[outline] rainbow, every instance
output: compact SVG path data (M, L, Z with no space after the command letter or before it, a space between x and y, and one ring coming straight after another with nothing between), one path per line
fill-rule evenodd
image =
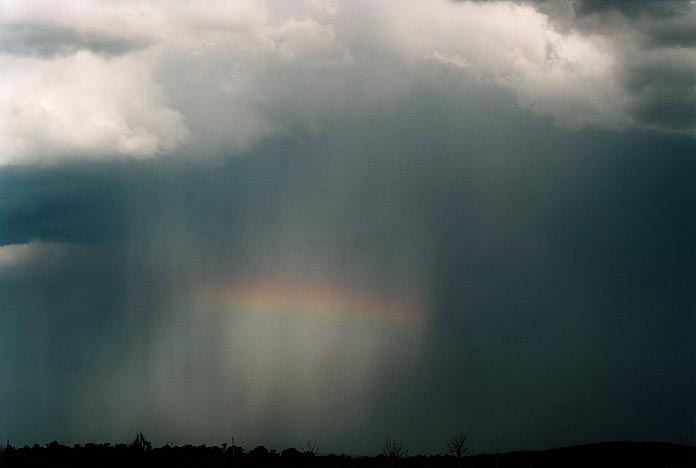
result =
M375 322L413 324L418 324L425 319L425 305L423 300L411 291L375 292L364 288L352 287L338 282L327 280L302 281L272 278L259 278L225 282L219 285L207 285L200 289L199 301L207 307L237 314L275 314L293 316L310 316L327 320L333 320L371 323Z

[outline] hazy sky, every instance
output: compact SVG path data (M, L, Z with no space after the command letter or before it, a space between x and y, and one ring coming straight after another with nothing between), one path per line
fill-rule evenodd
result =
M696 441L696 4L688 1L320 1L22 1L0 0L0 438L18 445L49 442L130 441L140 429L156 443L237 443L248 448L262 444L280 449L316 439L325 452L376 453L386 438L401 440L411 453L439 453L452 433L467 431L474 452L550 447L605 440Z

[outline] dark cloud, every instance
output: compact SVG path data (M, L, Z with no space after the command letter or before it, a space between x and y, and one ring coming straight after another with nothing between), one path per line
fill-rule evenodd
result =
M695 81L696 71L692 64L696 62L696 5L687 1L618 1L578 0L564 3L542 1L533 3L550 17L562 29L573 29L588 33L598 33L616 42L616 65L621 83L629 96L628 114L640 125L654 129L692 133L694 128L696 101Z
M0 172L0 245L18 244L36 241L82 243L97 242L118 236L123 227L122 222L125 212L123 193L123 180L117 176L96 173L88 167L66 167L40 170L30 167L4 167Z
M615 15L633 18L644 16L658 18L666 18L680 15L689 11L691 7L688 1L680 0L559 0L518 0L522 3L530 3L539 7L545 12L558 14L564 11L571 10L577 17Z
M659 22L646 28L646 34L649 38L649 45L659 48L664 47L677 47L692 48L696 47L696 19L693 13L690 15L678 16L671 21Z
M696 9L693 4L687 1L624 1L612 2L583 0L573 3L574 11L579 25L604 25L608 28L607 32L611 33L611 27L616 28L616 32L621 32L625 29L637 34L644 46L661 48L668 47L692 47L696 45Z
M111 35L100 31L82 31L66 27L41 23L18 22L16 23L3 23L0 35L0 52L16 55L47 57L62 55L70 55L80 50L86 50L105 55L120 55L146 47L149 43L142 39L135 39Z
M576 0L572 2L575 11L579 15L601 14L609 12L614 12L631 17L648 16L659 18L678 16L683 14L692 8L688 1L682 0Z
M688 132L696 126L696 64L688 61L688 57L663 53L648 59L639 60L632 64L627 64L623 72L624 84L627 90L634 99L631 111L638 121L644 124L670 129L681 130Z

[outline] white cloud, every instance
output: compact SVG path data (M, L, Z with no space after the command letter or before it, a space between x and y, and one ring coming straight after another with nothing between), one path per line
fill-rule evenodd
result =
M319 133L326 118L345 110L359 111L413 89L415 76L437 80L442 66L456 72L463 84L472 80L511 90L522 105L567 127L593 126L619 128L635 124L627 111L630 101L616 73L616 45L604 35L556 30L548 17L528 5L505 2L478 3L416 0L409 2L269 2L257 1L221 2L212 0L200 2L11 2L5 9L5 23L43 24L148 44L110 57L98 50L65 48L69 53L47 57L0 55L0 116L1 163L47 160L60 157L103 157L107 155L146 157L179 151L201 155L222 147L229 151L244 149L266 135L282 133ZM465 93L465 87L450 90Z
M623 96L614 76L612 50L601 38L581 36L572 32L562 34L552 29L547 17L529 6L505 2L451 4L444 2L410 2L397 17L390 17L387 26L393 44L414 60L430 59L460 69L466 77L489 81L496 85L514 91L522 104L541 114L550 115L561 125L570 127L587 126L620 127L628 122L621 110Z
M5 71L0 76L0 107L3 121L0 141L3 151L0 163L51 158L55 156L106 156L115 155L144 156L171 151L187 137L187 131L182 114L164 104L161 88L153 82L148 69L133 56L106 58L84 50L72 55L48 60L32 57L4 57L2 61Z

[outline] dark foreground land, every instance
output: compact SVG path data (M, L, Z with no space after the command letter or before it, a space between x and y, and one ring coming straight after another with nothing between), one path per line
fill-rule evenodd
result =
M291 449L278 453L259 447L248 452L238 447L194 446L152 448L133 445L89 444L70 447L54 442L49 445L18 448L8 447L0 452L0 467L89 467L120 468L145 466L150 467L306 467L310 468L339 467L375 468L380 467L502 468L507 467L571 467L696 468L696 447L654 442L610 442L538 451L523 451L500 454L487 454L468 456L458 459L449 455L392 457L383 455L372 457L353 457L342 455L315 455Z

